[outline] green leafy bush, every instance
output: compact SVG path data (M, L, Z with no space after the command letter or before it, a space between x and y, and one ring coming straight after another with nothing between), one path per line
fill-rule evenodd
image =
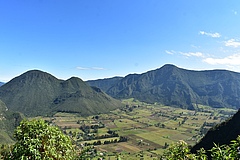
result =
M174 144L173 144L166 149L163 155L163 159L170 160L191 160L195 158L196 157L195 155L190 153L190 151L189 147L187 143L183 141L179 141L178 143Z
M194 154L190 152L190 149L187 143L183 141L179 141L179 142L170 146L164 152L163 157L162 155L162 160L206 160L208 159L206 152L203 148L197 151L197 154ZM231 141L232 143L229 145L224 145L220 146L216 144L214 144L214 147L208 151L211 153L211 157L209 157L209 159L211 158L213 160L239 160L240 158L240 136L237 136L239 137L235 140Z
M61 130L55 126L51 126L46 123L42 120L30 120L32 121L23 120L20 124L15 131L14 136L16 140L15 144L12 148L9 154L3 159L26 160L70 160L74 158L75 156L74 147L73 149L72 143L69 137L63 134Z

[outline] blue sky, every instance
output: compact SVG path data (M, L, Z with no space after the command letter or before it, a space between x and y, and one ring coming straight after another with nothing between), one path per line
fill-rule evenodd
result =
M209 69L226 69L240 72L240 0L165 0L57 0L0 0L0 81L6 82L14 77L32 69L38 69L48 72L61 79L67 79L74 75L84 80L106 78L116 76L124 76L131 73L141 73L158 68L166 64L173 64L180 67L188 69L204 70Z

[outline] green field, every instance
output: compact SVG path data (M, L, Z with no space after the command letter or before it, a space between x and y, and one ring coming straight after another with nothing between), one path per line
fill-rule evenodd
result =
M225 120L235 113L237 110L227 109L214 109L207 106L197 105L197 111L187 110L154 104L148 104L131 99L121 101L127 106L124 108L115 110L108 114L104 114L86 117L81 117L77 114L63 113L58 113L51 117L42 117L51 123L61 127L64 132L72 137L74 144L80 148L80 150L88 146L93 146L97 151L98 156L95 155L95 160L98 157L104 157L107 159L115 159L120 156L123 159L157 159L163 152L166 147L171 144L180 140L185 140L188 144L193 145L206 133L209 128ZM120 137L128 139L120 142Z

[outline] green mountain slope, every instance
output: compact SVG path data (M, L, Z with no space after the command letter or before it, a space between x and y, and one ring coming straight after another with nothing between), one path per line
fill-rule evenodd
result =
M135 98L139 100L151 103L158 102L167 105L179 107L193 109L193 104L199 104L208 105L213 107L217 107L240 108L240 74L238 73L225 70L220 70L198 71L187 70L179 68L173 65L165 65L158 69L141 74L132 74L127 76L123 78L114 85L109 87L106 93L110 95L115 98Z
M86 81L90 86L94 86L100 88L105 92L107 92L108 89L120 81L123 77L114 77L112 78L107 78L103 79L93 80Z
M33 70L25 73L13 79L1 87L0 88L0 99L7 105L10 110L17 111L21 112L28 116L50 115L57 111L77 112L84 116L93 114L104 113L119 107L122 106L120 102L108 96L104 92L94 90L79 78L71 78L65 81L58 79L48 73L37 70Z
M209 130L205 136L194 146L192 146L194 147L190 150L194 153L201 148L203 148L206 150L207 150L211 149L214 145L214 143L220 145L226 144L230 144L231 141L237 139L238 135L240 135L240 122L239 124L240 118L240 109L233 117L226 121L216 126Z
M21 120L23 119L23 115L17 112L13 112L8 110L5 104L0 100L0 144L2 144L7 143L5 144L13 143L13 133L15 128L19 125Z
M79 113L84 116L89 115L101 113L105 113L109 111L117 108L122 106L122 104L118 101L109 96L103 92L98 88L94 87L90 87L84 82L81 79L74 77L68 80L63 82L61 88L60 94L55 98L52 105L51 104L51 109L54 111L60 111L75 112Z

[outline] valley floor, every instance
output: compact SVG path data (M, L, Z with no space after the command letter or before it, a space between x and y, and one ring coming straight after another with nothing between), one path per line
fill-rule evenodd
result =
M65 133L71 136L76 146L77 146L81 149L92 148L89 146L94 146L93 152L88 152L88 156L97 158L100 157L104 157L108 159L116 159L117 157L121 157L121 159L157 159L169 145L180 140L183 140L189 144L194 145L207 131L211 127L225 120L235 113L237 110L225 109L213 109L207 106L196 105L197 111L180 109L167 106L163 106L159 104L148 104L131 99L121 101L127 106L125 108L112 111L110 114L103 114L87 117L81 117L76 114L64 113L58 113L51 117L41 117L62 128Z

